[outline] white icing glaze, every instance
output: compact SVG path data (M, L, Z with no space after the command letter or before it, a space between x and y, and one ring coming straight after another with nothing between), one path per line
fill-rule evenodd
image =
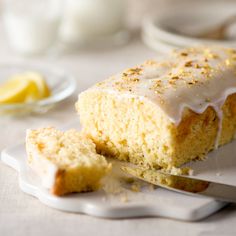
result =
M51 189L54 185L56 178L56 174L58 170L58 167L54 164L48 160L42 155L39 154L38 151L29 145L27 148L27 153L31 155L30 156L28 162L29 164L36 173L40 176L41 180L42 186L48 189ZM27 137L29 133L29 130L27 130Z
M54 186L56 178L56 174L58 171L58 167L54 164L49 161L42 156L39 155L37 151L32 151L32 155L33 159L31 164L30 162L30 166L31 166L33 170L35 170L40 177L41 179L42 186L48 189L50 189Z
M129 96L144 99L151 101L161 108L172 122L177 125L180 123L184 109L188 108L199 114L204 112L210 106L214 108L217 114L219 121L219 126L215 146L217 147L221 131L222 123L222 107L227 97L231 94L236 93L236 51L229 49L217 47L197 47L177 51L166 57L158 61L151 61L147 62L142 65L127 70L122 74L117 75L96 85L92 89L96 89L103 90L107 92L115 94L120 98Z

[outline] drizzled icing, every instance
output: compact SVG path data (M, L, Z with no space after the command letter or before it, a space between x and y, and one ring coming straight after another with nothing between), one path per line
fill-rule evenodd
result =
M236 51L232 49L216 47L196 47L176 51L161 60L150 60L139 66L125 70L122 74L117 75L96 85L91 89L99 89L116 94L120 97L125 96L133 96L150 100L162 109L168 117L174 124L178 125L181 120L183 110L186 107L197 113L202 113L210 106L214 108L219 118L219 124L216 145L217 148L222 126L222 107L227 97L231 94L236 93Z

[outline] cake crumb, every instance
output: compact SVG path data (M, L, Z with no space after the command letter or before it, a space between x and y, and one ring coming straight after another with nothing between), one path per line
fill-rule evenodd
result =
M158 189L158 187L152 184L149 184L148 187L149 190L152 191L154 191L157 187Z
M188 167L182 167L178 168L176 167L171 166L173 167L169 167L165 169L162 169L163 172L166 172L173 175L190 175L192 176L194 172L192 168Z
M141 183L136 179L131 177L122 177L121 179L121 183L122 182L127 185L128 185L128 187L131 191L136 192L140 192L141 190L140 191L141 187Z
M125 194L123 194L120 199L121 202L125 203L129 201L128 196Z
M124 177L120 180L126 183L127 184L131 184L135 182L135 179L131 177Z
M131 190L134 192L140 192L140 187L141 187L139 183L137 182L133 183L131 186Z
M122 193L122 189L123 190L121 186L120 181L114 176L111 175L107 176L107 177L103 179L103 187L102 187L105 192L105 193L110 194L116 195Z

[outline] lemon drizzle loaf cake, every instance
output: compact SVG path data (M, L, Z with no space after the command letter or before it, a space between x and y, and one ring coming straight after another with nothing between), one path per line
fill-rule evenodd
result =
M53 194L58 195L74 192L81 192L90 191L98 189L101 178L107 174L111 167L107 162L104 157L96 153L95 145L91 140L74 130L69 130L65 132L60 131L50 127L48 128L43 128L35 130L28 130L26 140L26 149L28 156L28 162L30 166L41 178L43 186L50 189Z
M236 51L232 49L216 47L196 47L175 51L164 59L159 60L150 60L139 66L131 68L100 83L80 94L76 107L79 113L84 133L93 139L97 146L98 150L105 154L138 164L142 164L157 168L177 167L191 160L202 157L211 150L219 145L223 145L234 138L236 126Z

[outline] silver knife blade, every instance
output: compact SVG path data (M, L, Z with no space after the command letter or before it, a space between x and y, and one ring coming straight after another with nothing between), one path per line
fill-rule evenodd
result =
M138 167L134 167L122 166L121 169L125 172L137 178L155 185L174 191L180 192L186 194L196 195L210 197L220 201L229 202L236 202L236 186L218 183L194 178L175 175L155 170L145 169Z

